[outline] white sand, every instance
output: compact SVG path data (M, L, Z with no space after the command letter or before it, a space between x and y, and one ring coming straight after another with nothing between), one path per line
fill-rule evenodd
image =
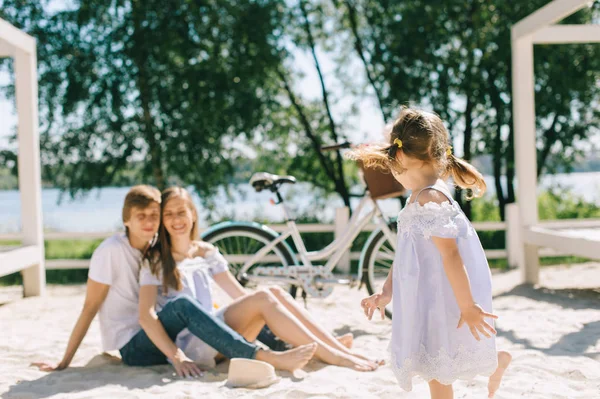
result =
M49 374L28 366L31 362L44 360L59 361L84 299L84 286L51 286L45 298L19 299L20 287L0 288L0 352L0 394L5 398L225 398L428 398L427 384L417 380L412 393L405 393L400 390L390 369L386 366L373 373L360 373L312 361L306 369L308 375L302 380L295 380L283 372L281 382L262 390L229 389L225 387L227 364L222 365L198 380L183 380L174 377L170 366L132 368L117 364L100 355L100 340L98 324L94 323L69 369ZM514 361L496 398L600 398L600 264L543 268L542 283L546 288L537 289L515 285L518 275L515 271L494 276L496 312L500 315L498 346L513 353ZM365 293L340 287L326 300L310 300L309 307L319 321L339 334L351 332L355 335L355 346L358 351L379 357L385 356L391 328L389 321L367 322L357 305ZM456 398L486 398L486 380L480 377L470 382L455 383Z

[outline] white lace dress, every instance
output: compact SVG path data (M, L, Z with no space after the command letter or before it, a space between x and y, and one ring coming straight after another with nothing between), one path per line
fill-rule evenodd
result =
M458 379L470 379L479 374L490 376L498 366L495 339L482 336L481 341L476 341L465 324L457 330L460 313L454 294L444 271L441 256L430 237L456 238L459 251L467 270L474 299L487 312L492 312L491 275L483 248L472 226L456 202L442 190L438 189L451 201L440 204L431 202L422 205L415 201L407 205L400 213L398 219L398 241L393 268L393 307L394 311L392 337L390 345L391 365L402 389L411 392L413 376L419 376L428 381L435 380L447 386Z

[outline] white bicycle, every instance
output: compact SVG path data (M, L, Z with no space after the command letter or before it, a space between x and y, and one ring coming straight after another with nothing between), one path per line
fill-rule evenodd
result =
M331 294L335 285L365 286L370 295L380 291L393 262L396 243L396 222L385 220L377 200L387 198L397 197L404 194L404 189L391 175L363 168L363 179L366 185L365 192L348 223L345 233L335 239L323 249L316 251L307 251L297 226L289 211L279 190L283 185L296 183L294 176L280 176L263 172L254 174L249 182L257 192L268 190L275 194L276 198L275 204L281 207L284 214L287 228L279 234L265 225L252 222L238 222L232 221L220 223L211 227L202 234L202 239L217 246L229 261L231 270L243 285L258 285L262 283L270 283L289 284L291 293L295 298L298 287L302 289L302 295L323 298ZM370 235L362 249L356 274L347 276L334 275L333 270L342 257L348 252L359 233L371 220L378 226ZM321 148L323 151L350 148L350 142ZM386 309L386 316L392 317L391 303ZM290 237L297 251L294 251L286 240ZM324 264L313 264L318 261L325 262Z

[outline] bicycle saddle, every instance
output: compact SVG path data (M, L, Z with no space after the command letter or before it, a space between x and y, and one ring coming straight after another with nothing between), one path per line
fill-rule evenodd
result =
M259 172L252 175L250 183L258 193L264 189L270 189L273 187L278 187L279 185L287 183L292 184L296 184L296 178L292 176L281 176L264 172Z

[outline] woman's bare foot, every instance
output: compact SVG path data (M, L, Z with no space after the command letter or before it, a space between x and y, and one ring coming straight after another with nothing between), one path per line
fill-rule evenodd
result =
M384 365L386 360L380 359L374 360L353 351L350 351L353 345L353 338L354 338L352 333L348 333L341 336L335 337L339 342L349 350L343 351L350 355L369 362L373 362L379 366Z
M336 363L337 366L350 368L357 371L367 372L376 370L379 366L379 364L368 359L359 358L359 357L340 352L338 359Z
M259 360L264 361L272 365L277 369L289 371L291 372L295 370L300 369L306 365L314 355L317 348L317 343L310 343L312 344L303 345L293 349L282 352L277 352L261 350L257 351L256 359Z
M350 352L349 354L360 359L375 363L376 364L379 366L385 365L385 360L383 359L372 359L362 355L355 352Z
M336 339L344 346L349 349L351 349L353 345L353 338L354 338L352 333L348 333L340 336L337 336Z
M489 393L488 398L493 398L501 383L504 372L509 365L512 359L512 357L509 353L501 350L498 354L498 367L492 376L490 376L488 386L488 391Z

